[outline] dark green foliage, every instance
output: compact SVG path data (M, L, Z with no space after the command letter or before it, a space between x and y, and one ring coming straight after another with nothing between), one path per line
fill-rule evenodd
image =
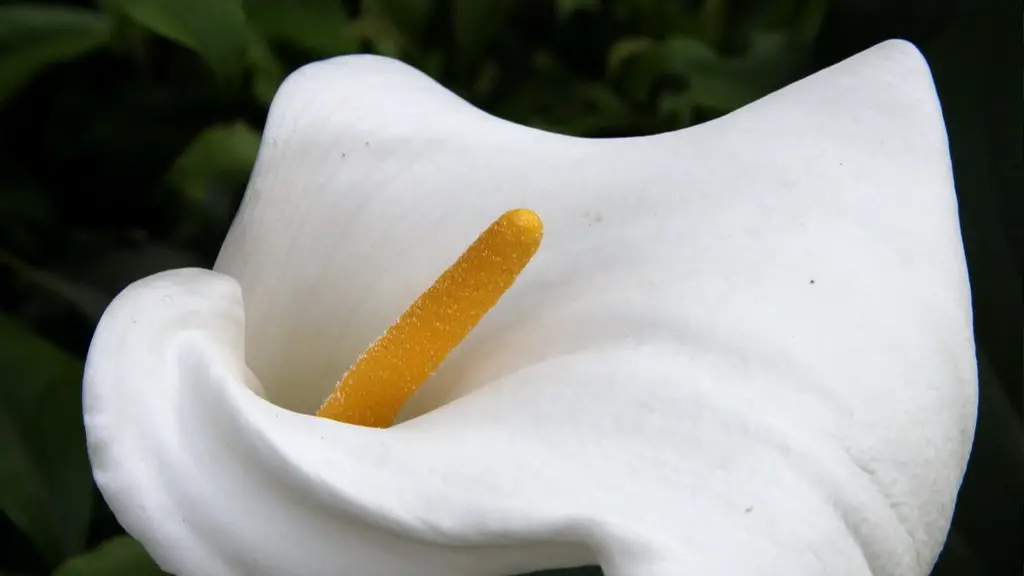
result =
M4 539L0 571L61 576L160 573L134 541L125 536L91 483L84 447L80 393L82 361L95 323L110 299L129 282L162 269L210 265L234 213L257 150L260 128L274 92L287 73L308 61L367 50L404 59L485 110L514 121L564 133L595 138L667 131L713 118L889 37L904 37L920 45L933 68L949 131L974 299L981 386L978 434L951 535L935 575L1020 575L1022 562L1020 510L1024 507L1024 453L1021 424L1022 340L1022 273L1021 14L1019 2L993 1L773 0L74 0L40 2L0 0L0 373L0 538ZM600 574L597 568L553 573Z

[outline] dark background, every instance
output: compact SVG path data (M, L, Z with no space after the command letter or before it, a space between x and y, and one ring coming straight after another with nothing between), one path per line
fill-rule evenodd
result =
M159 574L132 539L125 537L91 481L84 445L80 404L81 366L95 324L109 300L130 281L167 268L211 265L244 189L270 99L284 75L305 62L344 53L375 52L403 58L482 108L505 118L557 132L594 137L648 134L691 125L717 116L890 37L905 38L920 47L932 68L948 128L973 295L981 390L977 436L950 537L935 575L1022 575L1024 445L1021 421L1022 337L1022 20L1019 1L757 0L112 0L18 3L0 0L0 508L0 570L7 574ZM565 572L597 574L596 568Z

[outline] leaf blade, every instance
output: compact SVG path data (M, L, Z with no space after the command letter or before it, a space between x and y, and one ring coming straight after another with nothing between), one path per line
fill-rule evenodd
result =
M0 373L16 378L0 388L0 506L13 522L27 534L47 561L55 563L84 549L92 505L92 484L86 449L81 407L82 362L28 331L6 316L0 314Z
M332 0L244 0L244 8L246 16L251 25L267 40L287 43L310 52L318 57L335 56L355 49L345 32L348 17L341 3Z
M64 563L51 576L159 576L165 574L149 556L143 547L129 536L119 536L107 540L94 550L76 557Z
M74 7L16 4L0 7L0 104L35 76L50 65L76 58L105 45L111 39L112 21L102 12Z
M224 78L237 79L245 66L248 37L242 0L108 0L107 6L120 12L136 23L156 34L191 49L204 59L217 74Z

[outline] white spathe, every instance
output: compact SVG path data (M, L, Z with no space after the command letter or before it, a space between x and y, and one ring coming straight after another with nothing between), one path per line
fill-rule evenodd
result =
M944 541L972 440L976 410L976 374L969 292L942 116L926 64L912 45L885 43L722 118L687 130L643 138L587 140L545 133L488 116L401 62L370 56L342 57L306 66L287 79L275 99L247 194L213 272L182 269L135 282L110 305L94 336L85 375L85 417L94 476L115 515L166 570L184 576L438 576L504 574L599 562L608 576L749 575L927 575ZM519 281L418 395L401 424L386 430L359 428L309 416L357 356L502 212L519 207L534 209L546 223L544 244Z

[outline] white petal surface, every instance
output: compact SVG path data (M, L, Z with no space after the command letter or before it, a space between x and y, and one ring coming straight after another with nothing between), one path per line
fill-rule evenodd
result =
M178 270L138 282L118 297L97 329L86 370L86 423L96 480L118 518L167 569L181 575L502 574L598 561L609 576L765 574L927 575L944 539L974 430L976 382L969 295L942 117L926 65L912 46L891 41L709 124L670 134L635 139L583 140L532 130L485 115L402 63L375 57L344 57L308 66L290 77L275 99L247 196L213 272ZM364 429L307 417L363 349L500 213L518 207L532 208L545 220L545 244L514 287L414 400L407 421L387 431Z

